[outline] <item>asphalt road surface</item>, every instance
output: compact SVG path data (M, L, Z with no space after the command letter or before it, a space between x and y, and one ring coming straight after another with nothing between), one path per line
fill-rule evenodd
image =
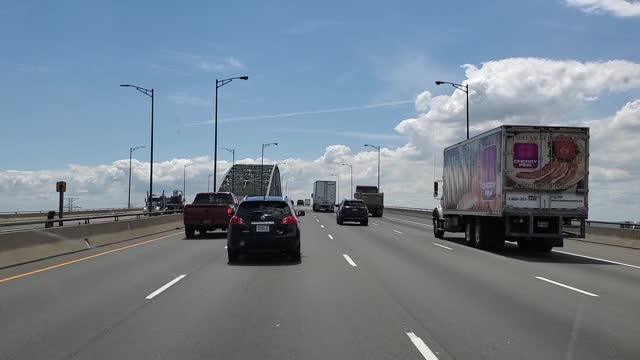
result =
M210 235L186 241L182 233L169 233L0 270L0 359L430 359L640 359L640 261L636 250L569 242L562 251L589 257L584 257L555 252L551 254L525 253L511 246L500 252L481 251L464 246L458 236L436 241L428 224L421 219L392 214L381 218L370 218L369 226L337 225L334 214L308 212L303 219L302 263L294 263L275 255L250 256L233 266L227 264L225 235ZM617 263L592 259L594 254Z

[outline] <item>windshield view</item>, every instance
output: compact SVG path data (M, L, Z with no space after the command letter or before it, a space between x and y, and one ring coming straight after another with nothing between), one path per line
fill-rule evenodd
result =
M0 114L2 129L0 172L0 360L45 359L245 359L640 360L640 0L334 1L58 1L4 0L0 2Z

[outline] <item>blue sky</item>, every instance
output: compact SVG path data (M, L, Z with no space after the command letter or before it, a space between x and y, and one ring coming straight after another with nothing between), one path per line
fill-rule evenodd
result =
M259 160L261 143L277 142L281 145L267 149L266 161L278 161L283 173L290 173L292 197L307 197L313 180L330 179L335 172L346 182L349 170L340 163L349 162L354 164L354 185L376 183L377 155L362 146L367 142L383 146L381 184L388 204L433 208L430 185L441 163L442 148L462 139L465 109L464 99L449 86L434 86L435 79L470 84L472 135L500 124L559 124L591 126L592 146L590 207L592 219L624 219L640 207L640 162L633 139L640 135L640 50L635 46L640 29L640 3L623 0L459 1L374 1L274 2L150 1L96 3L83 1L0 1L0 117L5 135L0 145L0 210L55 208L54 181L66 179L71 196L81 197L82 207L124 206L128 183L128 148L142 144L148 147L135 153L131 198L139 205L148 185L150 99L132 89L117 86L123 82L156 89L154 189L170 190L182 188L184 164L195 163L185 172L190 192L206 190L213 149L214 80L248 74L249 81L235 81L220 89L219 145L236 149L236 159ZM220 152L219 182L229 165L230 153ZM619 198L625 206L611 206Z
M637 20L585 14L559 0L544 1L440 2L348 2L336 1L310 2L303 7L300 2L226 2L194 1L189 3L161 1L115 2L100 5L79 1L45 2L5 1L0 4L0 38L3 45L0 60L2 106L0 112L5 134L0 150L5 154L0 168L30 170L64 167L69 164L97 165L127 157L128 146L149 145L149 100L133 90L117 87L121 82L156 88L156 160L211 154L212 125L189 125L213 120L214 79L247 74L251 80L234 82L221 89L219 118L313 111L411 100L426 88L435 94L449 94L451 89L432 86L435 79L461 81L465 75L460 65L518 56L531 56L584 61L617 58L639 61L640 54L633 45L640 30ZM407 142L392 130L399 121L416 115L412 102L398 105L359 110L224 123L220 125L220 146L236 147L238 157L259 157L260 143L276 141L282 145L268 150L273 158L317 158L328 145L340 143L359 149L364 142L377 142L387 146L400 146ZM576 115L585 117L609 114L627 101L625 97L613 97ZM353 136L356 131L383 135L367 139ZM322 133L301 133L298 129L323 129Z

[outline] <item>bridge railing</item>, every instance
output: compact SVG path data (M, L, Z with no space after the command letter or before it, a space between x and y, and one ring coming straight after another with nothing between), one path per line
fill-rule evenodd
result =
M182 210L165 210L163 211L156 211L150 212L144 211L140 211L128 213L119 213L103 215L85 216L75 216L59 218L28 220L26 221L18 221L4 222L0 223L0 228L19 227L33 225L43 225L46 227L53 227L68 222L77 222L86 224L90 224L91 220L106 219L113 219L113 221L118 221L122 218L132 218L139 219L143 217L167 215L179 213L182 213Z

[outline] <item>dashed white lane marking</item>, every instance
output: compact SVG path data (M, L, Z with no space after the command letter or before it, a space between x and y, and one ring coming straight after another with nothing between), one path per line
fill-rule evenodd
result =
M385 216L384 216L385 218L395 220L401 221L409 223L421 225L429 227L433 227L433 225L429 224L421 223L407 220L396 218Z
M373 222L372 221L372 225L378 226L380 224Z
M319 219L316 219L317 222L319 222Z
M328 236L330 239L334 239L332 235L329 234Z
M187 276L183 274L177 277L171 281L155 291L148 295L145 299L149 300L154 298L156 296L164 291L182 279Z
M557 250L551 250L554 252L570 255L585 258L591 259L619 265L640 269L640 266L609 260L589 256L581 255L573 253Z
M227 249L227 246L223 247L226 249Z
M356 267L357 267L356 263L352 260L350 256L346 254L343 254L343 256L345 259L351 266Z
M399 234L404 234L402 232L397 230L393 229L393 231Z
M448 250L452 250L452 248L436 243L433 243L434 245Z
M416 336L413 332L406 332L407 335L423 357L427 360L438 360L437 356L433 353L420 337Z
M569 289L583 294L594 297L599 297L599 295L579 289L571 286L554 281L543 277L537 276L534 277L536 278L543 281L548 282L555 285Z
M322 227L320 228L325 228L325 226L323 225L319 225Z

